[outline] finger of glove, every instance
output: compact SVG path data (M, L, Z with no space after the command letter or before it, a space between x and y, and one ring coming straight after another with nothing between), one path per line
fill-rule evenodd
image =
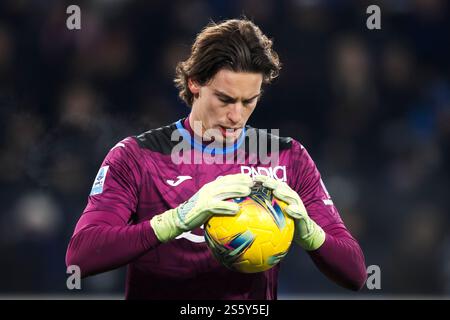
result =
M301 201L298 195L291 193L293 192L288 192L291 190L287 190L284 188L277 188L273 190L273 193L275 197L285 202L290 205L296 205Z
M285 208L285 212L290 216L295 219L303 219L307 217L307 213L300 207L296 205L290 205Z
M264 186L270 189L275 189L277 186L277 181L274 179L267 176L261 175L257 175L255 176L254 177L254 181L262 183L263 185Z
M244 197L250 195L251 191L250 187L242 185L226 185L228 186L223 186L218 188L214 193L214 198L220 200L231 199L229 198Z
M265 175L258 175L260 174L253 176L253 180L256 182L260 182L263 183L271 178Z
M250 187L253 185L253 181L251 177L249 175L243 174L239 173L241 174L234 174L218 177L215 181L221 184L240 184L245 185Z
M210 209L209 211L214 214L231 215L235 215L239 210L240 209L239 204L233 202L225 201L217 201L212 204Z

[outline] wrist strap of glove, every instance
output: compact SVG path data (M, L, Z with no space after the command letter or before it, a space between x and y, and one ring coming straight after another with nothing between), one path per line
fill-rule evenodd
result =
M160 241L164 243L169 241L175 238L184 231L176 225L176 221L178 213L177 212L177 208L171 209L161 214L155 216L149 221L157 237Z
M298 244L304 249L308 251L312 251L316 250L322 246L325 241L326 236L324 231L318 224L308 217L309 218L303 218L296 221L297 224L294 239L294 241Z

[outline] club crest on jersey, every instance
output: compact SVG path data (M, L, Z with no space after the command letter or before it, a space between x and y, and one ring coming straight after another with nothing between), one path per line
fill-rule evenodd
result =
M259 167L241 166L241 173L244 174L250 175L252 178L257 175L262 175L271 177L271 178L285 182L287 182L287 179L286 166L266 167Z
M90 194L91 196L95 195L100 194L103 192L103 188L106 177L109 167L110 166L104 166L100 168L94 181Z

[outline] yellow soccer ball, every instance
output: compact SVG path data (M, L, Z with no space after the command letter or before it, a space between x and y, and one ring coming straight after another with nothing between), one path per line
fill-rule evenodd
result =
M286 204L273 196L271 190L258 184L252 188L252 192L248 197L229 199L240 205L240 209L235 216L216 215L209 219L205 225L205 240L215 258L225 266L233 270L245 273L261 272L270 269L282 260L287 253L292 241L294 232L294 220L284 212Z

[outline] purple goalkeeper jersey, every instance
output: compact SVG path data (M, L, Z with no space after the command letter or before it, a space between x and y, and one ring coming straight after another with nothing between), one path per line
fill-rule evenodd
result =
M366 275L364 257L359 245L346 228L323 183L318 170L305 148L294 139L275 136L264 131L247 126L235 144L226 148L215 148L208 150L208 146L195 140L187 118L164 127L148 131L138 136L129 137L116 144L108 153L95 179L86 207L77 224L67 251L66 264L79 266L83 277L107 271L128 264L126 284L126 299L276 299L279 268L283 262L264 272L249 274L240 273L228 269L217 262L206 245L202 228L187 232L166 243L161 243L156 237L148 221L154 216L176 207L196 193L203 185L222 175L241 173L252 175L265 174L286 182L300 195L311 218L323 228L327 239L319 249L309 253L318 268L333 280L348 288L357 290L365 283ZM233 161L195 161L195 157L206 153L214 157L225 157L233 153ZM177 154L174 150L180 146L181 139L185 148ZM275 161L267 163L268 156L261 156L263 150L265 155L274 156ZM290 250L300 250L299 246L293 245ZM270 140L269 146L262 142Z

